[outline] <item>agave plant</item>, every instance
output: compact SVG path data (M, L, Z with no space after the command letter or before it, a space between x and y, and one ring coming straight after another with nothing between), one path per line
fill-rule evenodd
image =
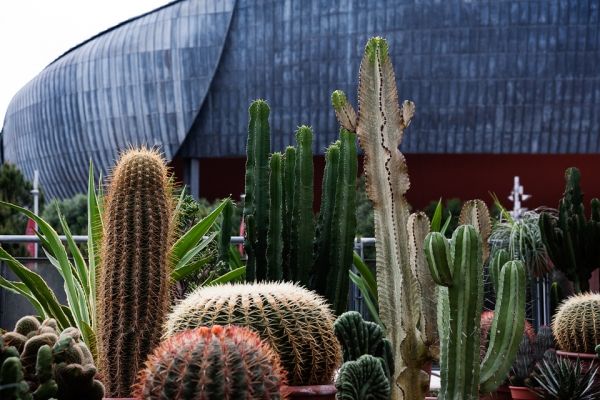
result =
M64 279L68 306L60 304L54 292L42 277L25 266L0 246L0 261L4 261L20 281L12 281L0 276L0 287L25 297L31 304L42 319L52 318L56 320L59 329L63 330L71 326L79 329L86 344L96 359L96 268L100 262L100 244L103 226L102 217L102 188L95 182L93 165L90 163L87 200L88 210L88 221L87 262L75 241L62 213L58 210L59 220L65 234L66 246L62 241L55 229L43 219L29 210L16 205L0 201L0 205L9 207L20 212L35 222L38 227L36 234L48 259ZM171 279L176 282L195 273L205 265L204 258L197 259L198 254L203 251L214 238L214 234L206 236L229 201L228 198L207 216L192 227L173 244L170 251L171 258L178 261L172 266ZM237 278L245 272L243 266L207 283L208 285L226 282ZM184 196L180 196L175 215L179 209Z
M537 364L533 376L534 380L541 388L534 389L539 395L545 399L568 400L593 400L600 399L600 385L596 380L596 376L598 372L598 368L592 364L586 371L582 366L581 362L559 357L552 355Z

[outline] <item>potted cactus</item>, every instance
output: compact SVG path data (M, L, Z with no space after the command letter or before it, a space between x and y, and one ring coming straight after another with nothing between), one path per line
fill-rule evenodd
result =
M54 398L61 400L77 400L82 399L101 400L104 394L104 387L97 378L91 353L82 340L80 332L75 328L68 328L59 333L55 319L48 319L41 323L33 316L20 318L12 332L7 332L0 336L0 397L4 400L18 400L25 399L46 400Z
M554 317L552 324L552 330L557 343L557 356L582 361L584 370L593 362L598 365L599 358L595 351L596 346L600 343L600 294L594 293L583 293L567 298L559 307Z
M173 309L167 320L164 336L168 338L184 330L216 324L244 326L253 330L279 355L282 366L287 372L287 380L289 385L284 391L290 399L314 398L333 399L335 395L335 388L332 383L335 370L339 367L341 359L341 349L333 328L334 316L325 299L313 292L291 283L258 283L254 284L230 284L200 288L193 292Z

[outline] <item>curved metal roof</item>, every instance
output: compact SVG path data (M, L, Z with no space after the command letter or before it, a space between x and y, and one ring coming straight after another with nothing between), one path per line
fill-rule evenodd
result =
M277 0L181 0L126 22L79 45L47 67L15 96L6 116L4 130L5 158L18 164L30 176L35 168L43 170L43 184L51 196L65 196L84 190L88 157L107 172L119 149L138 142L161 146L168 157L208 157L243 156L245 152L248 105L253 98L265 98L271 105L273 148L281 149L292 141L296 125L311 124L315 131L315 151L320 152L336 137L338 128L328 98L334 89L344 89L355 103L358 68L366 39L377 34L389 40L401 98L414 100L418 110L403 144L403 151L415 153L600 153L600 2L593 0L537 0L473 2L461 0L351 0L340 2Z

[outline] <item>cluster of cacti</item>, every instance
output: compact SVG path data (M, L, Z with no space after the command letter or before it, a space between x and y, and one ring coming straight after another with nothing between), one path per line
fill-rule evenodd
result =
M488 348L485 356L480 363L480 324L483 305L483 263L486 252L482 236L488 233L486 218L489 218L482 202L471 202L466 204L461 215L461 224L468 221L469 225L460 225L449 241L441 233L433 232L428 235L425 242L425 250L432 277L440 287L438 299L438 327L441 340L441 387L439 399L477 399L479 394L493 391L503 382L511 366L523 334L525 318L525 287L526 283L524 267L520 261L509 261L503 264L497 275L497 295Z
M50 319L40 324L35 317L24 317L17 322L13 332L8 332L0 336L0 393L3 400L45 400L53 398L60 400L77 400L81 399L100 400L104 394L104 387L96 378L96 372L91 353L82 341L80 332L75 328L68 328L59 334L54 320Z
M583 195L580 189L580 174L577 168L568 168L565 173L566 186L563 198L559 201L558 218L548 213L542 213L539 220L541 235L549 256L556 267L566 275L569 280L573 283L575 292L579 293L589 290L589 280L593 271L600 266L600 220L600 200L595 198L591 200L591 217L588 221L585 215L583 201Z
M314 288L328 299L338 313L345 311L348 291L348 270L352 262L353 239L355 232L355 203L357 164L355 134L342 129L339 140L329 147L326 153L326 163L320 211L316 230L313 209L314 186L313 175L312 129L306 126L299 127L295 135L297 146L287 148L284 154L270 152L269 107L265 101L258 100L253 102L249 109L250 117L247 148L244 215L245 227L245 248L248 258L246 269L246 281L281 280L295 281Z
M168 338L179 332L203 326L231 324L250 328L256 331L263 340L268 343L279 356L283 367L287 371L289 384L296 385L326 384L331 382L335 369L340 365L341 351L333 330L334 317L324 299L312 292L290 283L230 284L212 287L199 288L174 308L166 323L165 336Z
M436 287L429 275L422 251L423 241L429 230L429 222L424 214L415 214L409 217L410 207L404 196L410 185L405 159L399 150L404 131L409 125L415 109L412 102L406 101L399 105L394 73L386 41L380 38L371 38L367 44L360 68L358 96L359 106L358 116L341 91L333 93L333 103L339 123L349 132L356 132L365 157L364 162L367 195L373 204L375 225L377 273L377 286L380 316L392 345L395 365L392 380L392 399L413 399L424 398L429 389L429 376L423 369L437 354L436 304L430 298Z
M552 329L559 348L564 351L583 353L594 353L596 345L600 344L600 294L594 293L585 293L570 297L560 305L557 312L554 316L552 323Z
M367 394L374 400L378 399L385 400L389 399L391 388L390 379L394 372L394 364L391 343L384 336L383 328L372 322L364 321L359 313L351 311L343 314L337 319L334 325L334 331L342 347L343 357L343 363L336 381L339 399L356 400L367 398Z
M155 349L146 362L146 368L139 373L133 396L139 399L152 400L177 400L222 399L226 400L249 399L281 399L280 390L285 381L285 373L280 364L279 358L267 344L262 341L256 333L248 329L234 326L224 327L216 325L209 327L202 327L178 333L164 341Z
M164 159L154 150L141 149L124 152L113 171L104 204L104 225L97 302L97 333L100 369L105 379L107 392L110 397L127 397L130 393L130 388L145 358L160 341L162 324L169 306L170 270L169 250L171 243L174 205L168 172Z

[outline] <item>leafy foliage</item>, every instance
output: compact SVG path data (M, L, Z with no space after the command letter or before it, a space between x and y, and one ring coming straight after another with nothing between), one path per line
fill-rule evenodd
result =
M42 214L42 218L48 222L59 234L63 235L64 231L60 222L60 215L61 213L70 229L72 234L77 235L83 235L87 234L87 195L79 193L70 198L62 200L55 199L44 207Z
M596 376L598 372L597 366L591 365L587 371L579 360L575 361L553 355L550 355L536 366L533 377L536 382L541 388L534 389L542 398L550 400L593 400L600 399L600 386L596 380Z

